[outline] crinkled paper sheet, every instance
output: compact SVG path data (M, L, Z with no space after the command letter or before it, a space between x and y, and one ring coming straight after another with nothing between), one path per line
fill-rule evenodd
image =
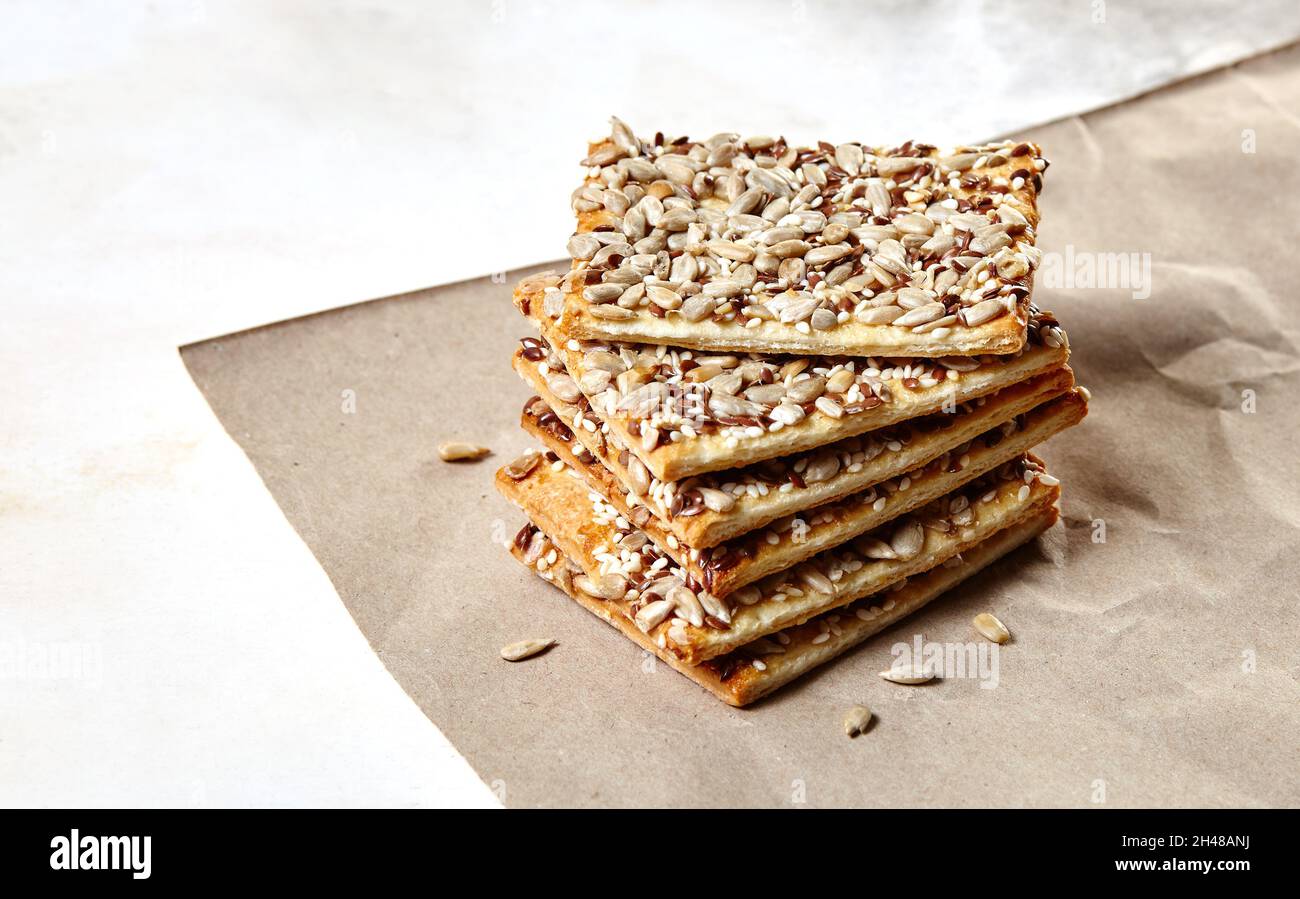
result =
M529 332L508 303L509 285L482 280L342 309L188 347L184 359L229 433L244 448L392 674L510 805L1028 805L1295 805L1300 802L1299 612L1300 465L1295 450L1300 353L1291 260L1295 229L1285 205L1300 192L1300 50L1292 49L1158 92L1134 102L1028 132L1055 162L1044 198L1043 247L1078 260L1122 252L1149 255L1151 290L1043 287L1038 299L1059 314L1071 335L1077 374L1095 395L1087 422L1050 442L1042 453L1064 482L1064 522L1041 540L842 659L748 710L731 710L642 652L512 561L501 546L522 520L491 488L491 470L527 444L516 423L526 392L507 367L513 340ZM962 678L909 689L879 680L895 641L974 641L970 618L993 610L1016 635L1001 654L996 690ZM477 466L439 463L435 444L454 437L482 441L498 454ZM513 666L497 658L502 644L537 635L558 637L559 645L544 656ZM840 731L840 713L855 702L871 706L879 720L867 735L851 741Z

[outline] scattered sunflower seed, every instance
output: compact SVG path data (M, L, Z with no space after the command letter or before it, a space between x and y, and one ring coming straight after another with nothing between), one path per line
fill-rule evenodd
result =
M893 683L908 685L917 685L926 683L934 679L934 672L914 666L892 668L879 672L880 677Z
M848 709L843 718L843 724L846 735L852 738L864 733L869 726L873 716L871 711L865 706L858 705Z
M500 650L501 657L507 661L516 662L538 655L556 644L556 639L528 639L509 644Z
M996 616L986 612L975 616L972 623L977 631L984 637L992 642L999 644L1004 644L1010 639L1011 635L1008 629Z
M489 454L491 449L484 446L463 442L446 442L439 445L438 450L440 458L444 461L471 461L480 459Z

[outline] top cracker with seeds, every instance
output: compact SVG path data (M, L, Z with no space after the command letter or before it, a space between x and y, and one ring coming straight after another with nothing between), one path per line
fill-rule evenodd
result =
M645 342L708 350L927 357L1017 352L1026 340L1027 306L1040 251L1035 247L1036 202L1047 163L1036 144L1009 142L960 148L943 155L933 146L910 142L888 150L850 143L795 147L780 138L719 134L700 143L683 138L639 140L624 123L614 118L612 135L590 146L586 181L572 195L578 230L567 243L573 266L563 283L564 306L559 328L568 337Z

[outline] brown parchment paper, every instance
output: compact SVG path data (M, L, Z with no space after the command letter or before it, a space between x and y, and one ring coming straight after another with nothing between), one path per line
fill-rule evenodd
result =
M500 545L523 521L491 488L492 470L528 444L516 423L527 392L508 368L513 342L530 331L509 305L510 284L483 280L368 303L185 347L183 359L228 432L242 446L395 678L510 806L967 806L1216 806L1300 804L1300 501L1296 396L1300 386L1294 204L1300 193L1300 51L1290 49L1116 107L1030 132L1052 159L1040 242L1049 253L1150 253L1152 295L1135 300L1132 290L1039 287L1040 304L1057 312L1071 335L1078 378L1095 392L1090 417L1041 451L1064 484L1064 521L1044 538L852 653L748 710L732 710L668 669L518 566ZM997 688L957 677L914 689L880 681L896 641L976 641L969 619L985 609L998 613L1015 635L1000 654ZM450 466L436 459L437 442L458 438L484 442L498 452L480 464ZM524 664L505 664L496 654L504 643L542 635L559 639L556 649ZM849 741L840 728L842 710L857 702L870 706L879 718L868 735Z

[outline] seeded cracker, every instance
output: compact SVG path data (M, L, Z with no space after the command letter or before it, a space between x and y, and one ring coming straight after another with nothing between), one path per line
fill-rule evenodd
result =
M623 578L631 604L628 612L641 628L690 665L725 654L750 641L889 586L958 555L994 533L1051 507L1059 495L1059 488L1033 456L1025 456L879 530L770 577L723 600L688 582L686 574L646 538L634 548L622 546L618 512L586 488L576 471L539 464L521 481L499 472L496 482L499 491L523 510L548 539L521 530L516 540L529 563L555 564L547 547L553 539L555 552L575 560L593 582L612 574Z
M646 342L717 351L817 353L923 357L1016 352L1026 340L1027 309L1040 252L1036 247L1037 199L1048 164L1035 144L1010 142L959 148L947 153L914 141L889 149L849 143L797 147L781 138L719 134L699 143L683 138L640 139L615 118L611 136L589 148L586 179L571 197L578 228L567 244L573 266L563 285L561 330L566 337Z
M659 480L672 480L788 455L955 406L1059 367L1068 360L1068 339L1053 316L1031 309L1030 340L1015 354L923 360L706 356L664 347L593 343L562 339L555 328L547 288L553 286L554 276L543 274L522 280L515 290L515 305L539 326L544 340L525 345L525 353L560 399L574 403L580 395ZM817 405L821 399L834 403L836 411Z
M634 523L643 527L651 514L682 543L701 549L712 547L788 515L844 497L923 466L952 450L959 462L963 454L959 448L977 438L994 439L994 428L1009 438L1019 416L1072 388L1073 376L1067 365L957 407L952 414L936 413L846 439L815 450L748 466L669 482L661 481L624 445L617 433L592 411L584 396L571 404L560 401L522 352L517 350L513 364L522 379L539 394L540 403L526 404L523 427L538 436L540 432L568 442L574 439L619 480L622 491L638 498L640 504L628 510Z
M538 398L524 411L523 426L561 461L580 474L588 487L617 510L619 530L627 541L638 528L697 583L715 596L723 597L770 574L784 570L824 550L835 547L919 507L1016 458L1054 434L1080 421L1086 413L1086 403L1078 392L1071 392L1000 426L917 469L911 470L866 490L797 515L788 515L766 527L704 551L682 542L644 507L635 504L616 477L579 443L572 443L572 432L552 419L543 427L550 409Z
M527 550L516 543L511 550L517 559L634 642L728 704L739 707L749 705L814 668L829 661L914 612L948 590L1049 528L1056 519L1056 510L1052 508L1001 531L963 553L960 565L937 567L913 577L888 592L872 595L798 625L752 641L738 650L697 666L690 666L638 629L625 614L620 603L604 600L584 592L575 586L584 576L579 565L562 555L543 571L527 560ZM535 529L527 525L530 548Z

